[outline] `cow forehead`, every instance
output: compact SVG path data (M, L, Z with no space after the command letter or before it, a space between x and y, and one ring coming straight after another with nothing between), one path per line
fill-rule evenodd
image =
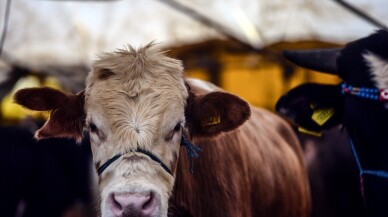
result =
M187 98L187 91L184 84L183 77L183 69L181 61L168 57L157 47L151 43L143 47L136 49L130 46L125 49L121 49L114 52L101 54L99 58L93 64L93 70L89 73L86 84L87 86L85 95L88 105L92 105L94 100L100 98L113 98L119 95L131 98L139 98L150 93L156 93L160 95L171 95L180 98Z
M117 125L123 122L139 126L145 124L150 125L154 125L161 119L165 119L170 114L175 114L177 117L180 112L183 115L187 92L180 93L176 87L174 92L171 87L169 90L164 91L140 92L137 96L131 97L124 93L111 91L103 95L99 94L90 94L86 101L87 104L86 111L97 111L107 119L112 122L112 125Z
M384 88L387 78L386 71L387 73L388 53L387 51L388 47L388 32L385 30L380 30L369 36L347 44L345 48L341 50L341 54L337 61L338 68L342 78L352 85L361 86L375 86L379 88Z
M177 86L181 81L183 70L182 64L179 60L167 57L158 47L155 47L152 43L140 48L137 50L130 46L125 49L121 49L110 53L102 53L99 58L93 64L93 69L87 79L87 87L89 87L100 81L109 80L114 84L122 84L126 87L126 92L131 95L135 95L142 89L153 88L149 85L161 84L165 83L166 84Z

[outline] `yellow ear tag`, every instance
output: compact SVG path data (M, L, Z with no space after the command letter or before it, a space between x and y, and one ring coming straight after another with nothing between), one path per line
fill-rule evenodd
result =
M320 137L322 136L322 132L318 132L309 130L305 128L299 127L298 126L298 131L302 133L308 134L313 136Z
M313 121L314 121L320 126L321 126L325 123L333 116L335 112L334 108L323 108L321 109L315 109L311 117Z
M202 122L202 126L208 126L215 125L221 123L221 120L219 115L215 116L213 116L209 117L205 120Z

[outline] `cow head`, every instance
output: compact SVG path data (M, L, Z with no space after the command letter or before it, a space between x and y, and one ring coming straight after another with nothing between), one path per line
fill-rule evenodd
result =
M388 112L387 108L388 96L388 31L380 30L370 36L348 43L345 47L337 49L306 51L286 51L285 56L290 60L304 67L315 70L325 72L339 76L345 82L339 85L305 84L295 88L279 99L276 106L277 111L289 117L302 127L317 131L342 123L347 129L359 149L360 157L366 168L381 169L388 169L385 159L388 154L385 145L388 141L386 126L388 122Z
M182 139L188 139L192 136L203 137L211 136L234 129L250 117L250 108L246 102L235 96L224 92L194 93L183 77L183 68L180 61L168 57L154 45L150 44L137 50L131 47L111 53L104 53L94 62L92 71L87 78L85 91L78 94L66 94L56 90L45 88L33 88L21 90L14 97L16 102L30 109L43 111L52 110L50 118L42 128L36 132L35 137L39 139L53 137L69 137L81 140L83 128L89 130L94 164L99 173L100 205L101 216L167 216L168 200L172 192L175 179L175 170Z

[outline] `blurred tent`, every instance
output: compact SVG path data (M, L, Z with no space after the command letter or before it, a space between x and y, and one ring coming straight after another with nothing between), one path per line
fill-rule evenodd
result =
M77 64L90 62L95 56L97 52L109 50L128 44L139 45L155 40L167 45L188 44L212 38L223 38L222 34L173 8L166 4L167 0L155 0L89 1L44 1L12 0L7 37L4 47L4 51L12 60L28 64L32 66L46 64ZM376 28L364 20L356 16L342 7L334 0L317 1L309 0L295 0L291 1L281 0L210 0L179 0L178 2L200 13L221 25L237 38L255 47L260 48L279 41L293 41L317 39L328 42L343 43L369 34ZM351 3L373 17L388 24L388 2L380 0L347 0ZM4 17L5 1L1 1L0 6L1 10L0 17Z
M209 57L219 59L211 66L217 68L217 64L223 65L220 69L226 76L215 78L194 74L221 83L226 89L236 92L243 88L234 84L235 77L229 76L225 69L235 70L245 63L251 67L238 75L248 80L255 78L262 81L269 76L252 74L264 60L280 61L276 50L287 48L287 46L277 46L283 42L297 42L304 41L323 42L311 46L333 46L347 42L369 34L378 28L341 6L337 0L316 1L312 0L258 0L167 0L75 1L52 1L9 0L0 2L0 29L3 28L7 3L11 2L10 7L7 32L0 64L0 99L6 94L2 89L10 90L11 85L6 85L7 82L13 84L21 77L31 73L38 77L55 76L63 87L72 91L78 91L83 88L83 82L92 60L102 51L110 51L128 44L139 46L153 41L160 42L164 47L171 48L174 55L183 59L185 65L191 66L184 54L200 49L205 49L202 54L210 54ZM349 3L379 21L384 25L388 25L388 1L376 0L348 0ZM256 101L251 91L258 92L266 91L268 87L264 85L258 89L247 89L242 95L248 97L252 103L269 107L280 93L268 94L272 101L266 102ZM231 49L235 51L236 45L230 45L229 41L237 45L238 50L245 52L244 57L232 58L226 55ZM287 63L274 71L287 71ZM233 67L224 65L233 62L238 64ZM263 70L271 71L274 66L270 65ZM269 82L276 87L276 78ZM222 51L214 45L224 46ZM261 55L252 57L252 52ZM198 58L198 55L187 59Z

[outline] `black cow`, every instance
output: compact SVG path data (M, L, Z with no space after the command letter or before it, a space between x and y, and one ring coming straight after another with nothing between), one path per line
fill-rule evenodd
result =
M0 154L0 194L2 199L0 201L0 216L18 216L22 217L47 216L57 217L68 216L87 216L93 214L88 212L88 205L92 203L90 178L91 172L89 172L90 164L90 146L87 139L83 144L77 144L73 141L64 139L52 139L37 141L33 138L33 134L28 130L23 127L13 126L0 126L1 149Z
M380 30L369 36L349 43L344 48L314 51L285 51L285 57L301 66L315 70L325 72L339 76L344 82L337 85L328 85L309 83L296 87L280 98L276 106L277 111L289 117L299 125L310 130L317 131L342 123L350 135L350 142L360 173L360 178L367 211L370 216L380 216L387 215L388 193L388 104L388 30Z

